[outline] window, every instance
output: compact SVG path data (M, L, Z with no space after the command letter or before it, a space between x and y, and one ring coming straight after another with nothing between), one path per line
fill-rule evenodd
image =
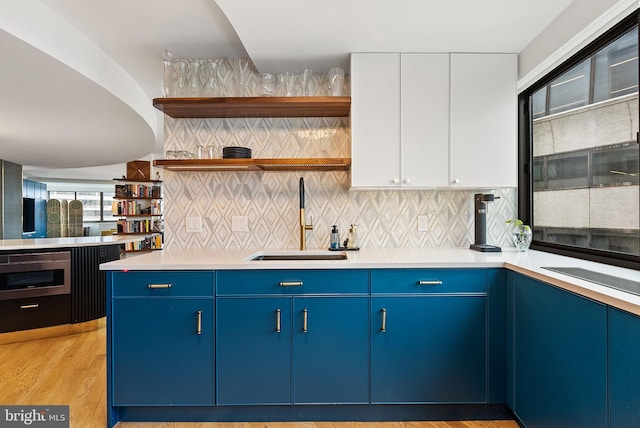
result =
M622 265L640 269L640 169L638 135L640 116L638 112L638 10L520 95L520 157L521 169L519 189L519 216L532 225L534 235L533 248Z
M54 199L71 201L77 199L83 203L83 222L116 221L111 210L112 209L113 195L102 192L94 191L84 191L80 192L68 191L49 191L49 199Z

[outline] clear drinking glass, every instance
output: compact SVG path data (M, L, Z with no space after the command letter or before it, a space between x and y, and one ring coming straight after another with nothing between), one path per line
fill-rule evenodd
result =
M302 96L313 96L315 91L313 79L313 74L311 69L305 69L300 75L300 83L302 92Z
M233 96L241 97L250 95L249 87L249 83L251 70L249 66L250 62L248 58L239 57L231 59L232 68L234 72L236 80L236 85Z
M276 80L274 75L269 73L264 73L261 77L260 96L270 97L275 95Z
M202 85L200 80L201 76L200 65L200 61L196 60L192 60L190 65L189 76L189 80L187 92L189 97L197 97L201 95L201 91Z
M185 60L176 60L174 63L176 75L175 83L174 88L174 95L178 97L183 97L187 96L188 90L188 62Z
M219 96L219 83L217 73L217 63L213 60L207 60L205 67L208 71L203 87L203 95L206 97L215 97Z
M213 159L217 158L217 154L218 150L217 151L217 146L213 145L208 145L205 147L206 153L206 157L209 159Z
M329 84L331 91L331 95L336 96L342 96L343 89L344 83L344 70L338 67L330 68L329 75Z
M174 82L173 71L172 54L166 49L162 56L163 62L163 75L162 90L164 97L174 97Z
M195 155L197 159L204 159L206 156L206 151L205 146L199 144L195 146Z
M278 73L277 87L277 91L279 96L283 96L288 97L296 95L297 77L295 73L288 72Z

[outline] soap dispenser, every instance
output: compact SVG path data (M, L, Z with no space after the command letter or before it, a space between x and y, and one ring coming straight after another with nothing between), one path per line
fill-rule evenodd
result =
M330 249L336 249L340 248L340 238L338 228L338 226L333 224L330 236Z
M358 242L357 244L358 239L357 234L357 225L352 223L348 234L346 247L349 249L354 249L358 248Z

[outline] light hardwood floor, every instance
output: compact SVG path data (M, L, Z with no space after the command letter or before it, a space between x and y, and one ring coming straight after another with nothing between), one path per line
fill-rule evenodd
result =
M102 428L106 426L106 358L104 322L91 324L89 331L77 326L69 329L55 328L0 334L0 405L70 405L70 428ZM515 421L460 421L456 422L316 422L282 423L261 422L249 423L119 423L118 428L400 428L519 428ZM51 333L64 335L54 337L45 337Z

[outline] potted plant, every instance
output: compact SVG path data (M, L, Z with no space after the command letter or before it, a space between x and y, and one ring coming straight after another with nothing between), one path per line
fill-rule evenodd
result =
M511 224L513 229L512 234L515 246L518 251L527 251L530 245L532 238L532 232L530 226L523 223L523 221L519 219L511 219L506 221L506 224Z

